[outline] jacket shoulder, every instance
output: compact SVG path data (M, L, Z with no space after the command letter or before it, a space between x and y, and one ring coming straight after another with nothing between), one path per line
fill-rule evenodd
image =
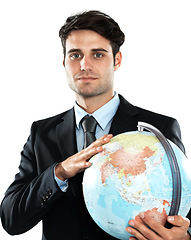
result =
M121 103L120 107L124 115L128 115L139 118L143 120L145 120L144 119L149 121L148 123L153 120L156 121L163 120L163 125L165 121L166 122L167 122L175 120L174 118L161 114L145 109L137 106L133 105L126 100L123 96L119 95L120 97L120 103Z
M35 124L36 127L42 127L54 125L58 125L59 123L63 121L64 118L68 113L73 111L73 108L70 109L66 111L61 113L54 116L53 116L43 119L35 121L33 124Z
M137 106L136 107L137 111L141 114L140 115L149 120L150 119L159 120L157 121L161 120L164 122L162 123L176 120L175 118L159 113L155 112L145 109L141 108Z

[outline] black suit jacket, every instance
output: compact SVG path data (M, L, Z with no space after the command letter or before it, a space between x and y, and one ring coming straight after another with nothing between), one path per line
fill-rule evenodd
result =
M75 119L74 110L72 109L54 117L39 121L33 123L30 136L21 154L20 171L15 177L15 180L8 189L2 202L1 207L1 215L2 223L7 232L12 235L23 233L35 226L39 221L43 220L43 240L75 240L82 239L101 240L114 239L99 228L90 217L85 207L82 195L76 194L75 189L75 185L78 178L76 177L69 179L69 187L66 193L61 192L54 179L54 167L57 162L61 162L77 152L75 129ZM184 147L181 141L180 129L178 123L175 119L164 116L133 106L120 95L120 105L111 125L110 133L114 135L125 132L137 130L137 125L138 121L148 122L158 128L165 136L176 144L184 151Z

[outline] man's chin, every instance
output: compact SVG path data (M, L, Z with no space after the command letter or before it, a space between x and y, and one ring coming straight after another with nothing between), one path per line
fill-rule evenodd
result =
M78 94L78 95L84 98L90 98L95 97L101 95L101 93L97 92L98 93L93 92L95 93L89 92L80 92L76 94Z
M104 91L101 89L92 89L88 88L90 89L86 89L82 88L84 89L79 90L81 89L78 89L75 91L77 95L78 95L84 98L89 98L98 96L102 94L103 94Z

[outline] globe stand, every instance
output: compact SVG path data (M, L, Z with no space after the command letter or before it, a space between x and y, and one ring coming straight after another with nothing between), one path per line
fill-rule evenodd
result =
M169 214L170 216L177 215L178 215L180 205L181 197L181 181L180 170L179 168L177 159L172 147L171 146L167 139L165 137L158 129L151 125L147 123L142 122L138 122L138 131L141 132L145 129L153 133L158 138L162 145L167 155L169 162L171 170L172 176L173 188L172 197L172 201L170 210ZM169 228L172 226L171 224L167 222L165 226L165 227Z

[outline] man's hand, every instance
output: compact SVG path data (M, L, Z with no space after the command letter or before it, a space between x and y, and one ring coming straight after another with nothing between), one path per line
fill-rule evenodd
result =
M114 135L110 134L109 135L105 135L91 144L91 145L74 155L65 160L59 164L55 167L55 173L58 178L63 181L76 175L77 173L82 172L87 168L91 166L91 164L88 160L94 155L102 151L103 151L102 145L108 143L112 137Z
M136 239L143 240L189 240L191 239L189 234L187 231L190 224L190 220L181 216L168 216L166 220L174 226L170 229L168 229L163 226L145 213L140 213L140 217L143 222L142 224L141 222L134 220L130 220L129 223L132 227L127 227L126 230L128 232L135 236L136 237L131 237L128 239L132 240ZM148 225L151 229L147 228Z

